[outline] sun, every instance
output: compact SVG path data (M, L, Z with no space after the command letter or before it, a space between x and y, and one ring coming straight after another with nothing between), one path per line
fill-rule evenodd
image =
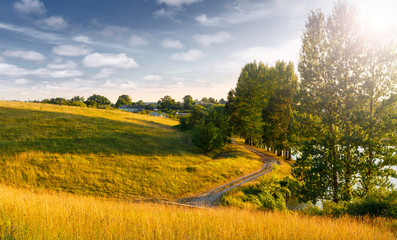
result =
M383 32L393 30L397 30L397 1L393 0L375 0L377 1L371 0L357 0L356 3L360 11L361 15L362 23L363 21L365 27L372 32Z

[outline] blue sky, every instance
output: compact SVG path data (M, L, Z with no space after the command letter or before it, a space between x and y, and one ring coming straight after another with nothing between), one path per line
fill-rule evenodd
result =
M309 11L320 8L327 14L332 10L332 1L324 0L228 0L82 0L78 1L56 0L0 0L0 99L9 100L41 100L45 98L83 96L88 97L94 93L103 95L115 102L120 95L129 94L133 100L156 101L167 94L180 101L187 93L198 99L205 97L226 98L228 90L235 87L240 70L245 64L254 60L272 64L278 59L298 63L300 40ZM379 16L387 16L397 9L393 1L376 1ZM373 11L375 2L357 0L358 7L362 8L364 12ZM395 23L395 19L385 19Z

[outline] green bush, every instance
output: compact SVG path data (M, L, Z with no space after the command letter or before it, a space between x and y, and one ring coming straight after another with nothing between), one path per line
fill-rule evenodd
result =
M206 153L215 149L222 147L225 143L223 140L223 137L221 131L211 122L208 124L201 123L194 127L192 133L192 142L198 147Z
M386 217L397 218L397 191L387 193L383 192L377 192L373 193L365 198L356 200L351 203L349 203L347 209L347 213L351 215L360 215L381 216Z
M380 192L375 192L368 196L364 198L357 198L350 202L341 202L337 203L330 201L326 201L322 202L322 207L316 206L310 204L302 211L305 213L311 215L319 215L338 216L346 214L356 216L363 216L368 215L374 217L382 217L397 218L397 191L389 192L382 192L378 191Z

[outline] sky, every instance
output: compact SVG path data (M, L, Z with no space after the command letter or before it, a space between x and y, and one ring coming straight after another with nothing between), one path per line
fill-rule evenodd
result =
M75 96L89 97L93 94L100 94L115 102L119 96L125 94L130 95L133 101L142 100L146 102L156 101L168 94L179 102L186 95L191 95L195 100L203 97L226 98L229 90L235 88L241 68L246 64L256 60L272 65L278 60L291 61L296 65L298 61L302 33L310 10L321 9L327 16L331 11L333 2L328 0L112 0L82 0L78 1L58 0L0 0L0 100L39 100L58 97L69 99ZM397 4L390 0L352 0L362 11L365 19L370 19L376 29L383 22L391 22L397 26L394 13L397 9Z

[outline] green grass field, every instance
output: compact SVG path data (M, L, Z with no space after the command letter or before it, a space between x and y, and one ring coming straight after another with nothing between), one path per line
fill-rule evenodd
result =
M261 163L255 155L231 145L211 157L202 154L191 143L189 136L173 127L178 121L113 110L105 110L43 104L0 101L0 183L13 186L44 189L113 198L151 198L172 199L189 196L213 187L243 174L254 171L260 167Z

